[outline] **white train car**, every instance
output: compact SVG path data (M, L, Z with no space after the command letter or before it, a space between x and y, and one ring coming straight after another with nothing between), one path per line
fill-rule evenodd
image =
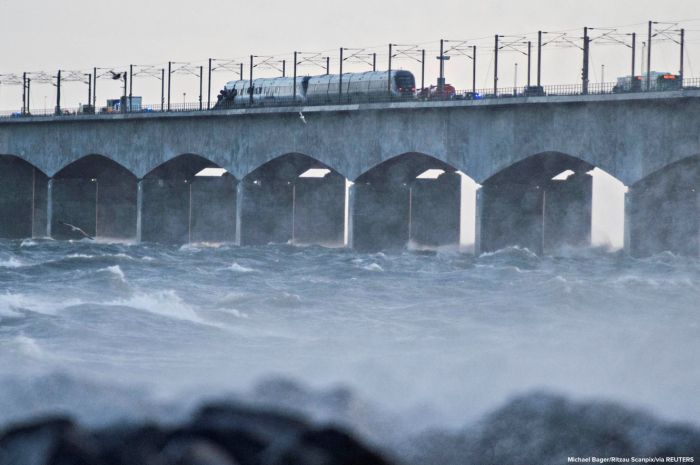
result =
M252 102L255 105L277 105L294 103L313 103L358 102L376 100L389 97L396 98L416 98L415 78L411 72L402 70L355 73L343 73L342 78L338 75L305 76L296 78L296 93L293 77L264 78L253 79L252 86L250 80L229 81L220 93L215 108L229 108L248 105Z

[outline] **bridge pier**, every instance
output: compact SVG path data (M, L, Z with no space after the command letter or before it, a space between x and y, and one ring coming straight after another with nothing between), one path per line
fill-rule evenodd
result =
M243 180L241 187L239 223L240 227L239 244L244 245L261 245L272 243L318 244L329 246L338 246L344 243L345 178L336 172L320 166L315 160L300 154L292 154L271 161L257 169Z
M0 238L16 239L38 236L42 236L45 229L46 213L46 191L48 179L43 173L28 163L16 157L0 157L0 185L3 189L0 193Z
M353 187L354 193L351 213L352 221L352 247L361 251L374 251L405 248L409 240L410 197L409 186L401 184L397 185L386 183L364 183L358 182Z
M136 201L140 206L140 240L147 242L157 242L173 244L184 244L194 242L231 242L235 241L236 217L236 192L237 182L234 177L208 160L196 155L186 154L175 158L151 171L141 180L140 199Z
M480 252L494 251L510 246L524 247L536 253L545 253L567 245L577 246L590 245L592 201L592 177L584 172L578 171L565 180L539 180L535 179L531 182L503 183L485 183L480 190L478 197L478 248Z
M233 242L235 238L236 181L231 175L225 175L218 177L200 177L192 176L185 179L160 179L148 178L141 181L140 240L148 242L158 242L178 244L197 242Z
M136 238L137 202L137 185L136 178L124 168L112 161L100 156L88 156L69 165L54 176L51 185L51 235L57 239L79 239L83 236L61 223L66 223L77 226L93 237L99 237L119 239L132 239Z
M460 244L460 224L461 190L462 181L459 172L446 172L435 179L416 179L410 191L410 235L409 240L417 244L433 247Z
M460 241L461 175L444 163L422 154L406 154L385 162L359 178L353 187L352 207L351 211L353 248L366 251L401 249L408 245L420 247L435 247L449 245L458 246Z
M700 257L700 159L674 165L662 171L649 176L630 187L627 195L625 212L629 251L634 256L643 257L667 251L681 255Z

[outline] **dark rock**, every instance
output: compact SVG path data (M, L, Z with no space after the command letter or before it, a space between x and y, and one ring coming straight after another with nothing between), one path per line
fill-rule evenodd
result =
M608 402L572 402L563 397L545 393L534 393L513 399L510 403L488 415L478 424L459 433L435 432L424 434L414 442L413 452L408 459L414 464L437 463L444 465L454 465L466 463L496 463L504 465L518 465L524 463L534 463L545 465L567 463L567 457L638 457L665 456L700 457L700 431L689 426L664 422L642 412L630 409Z
M335 428L312 429L302 433L292 441L288 440L273 444L265 453L261 465L388 465L387 461L378 454L361 446L349 435Z
M238 462L229 455L226 450L213 442L203 439L194 437L194 438L179 437L168 442L161 454L164 463L175 465L238 465Z
M224 403L209 405L200 410L190 422L176 427L164 427L152 424L142 425L121 424L96 431L85 431L68 419L50 419L12 428L0 436L0 465L361 465L386 465L386 461L346 433L331 428L319 429L307 421L292 415Z
M157 425L149 424L145 425L123 425L110 427L96 432L95 436L100 445L102 459L109 465L138 464L158 465L166 463L159 457L168 440L169 432L162 429Z
M92 439L69 420L64 418L54 418L20 426L4 434L0 439L0 465L101 465L98 448Z

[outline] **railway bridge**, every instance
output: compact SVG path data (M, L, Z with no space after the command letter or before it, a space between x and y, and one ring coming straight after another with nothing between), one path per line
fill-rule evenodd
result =
M462 190L465 175L479 184L474 217L466 220L475 226L477 251L489 251L516 244L542 253L563 244L590 244L592 199L591 169L598 167L628 186L625 211L626 248L639 256L666 250L700 256L700 90L609 95L525 97L491 100L366 103L307 107L252 108L215 111L13 118L0 121L0 236L11 238L49 236L68 239L74 233L62 223L76 224L92 236L166 242L229 241L244 245L292 241L302 243L343 244L367 250L403 247L409 241L429 245L457 244L465 223Z

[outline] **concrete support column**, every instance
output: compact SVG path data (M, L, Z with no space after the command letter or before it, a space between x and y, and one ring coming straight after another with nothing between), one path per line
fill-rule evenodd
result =
M629 225L629 250L633 256L648 256L668 251L676 254L696 257L700 256L700 197L694 183L699 182L683 179L688 173L677 173L677 176L664 177L631 187L627 195L626 225Z
M503 184L501 185L484 185L480 191L480 234L479 241L480 253L494 251L511 246L520 246L537 253L542 253L543 235L543 189L537 185Z
M243 180L245 201L241 203L241 245L265 245L271 243L285 243L291 240L293 235L292 230L293 225L294 193L293 183L286 181L280 181L264 178L259 180Z
M478 216L480 236L478 240L481 252L495 251L510 246L524 247L539 254L555 250L563 246L590 246L592 195L592 177L583 172L561 181L547 181L539 185L515 183L483 186L478 197Z
M409 240L410 192L408 184L375 181L354 184L353 233L353 247L362 251L396 250L404 248Z
M184 244L188 242L189 236L189 214L190 198L188 181L181 178L177 179L169 179L147 178L142 181L142 230L141 235L143 241L176 244Z
M474 250L474 254L478 257L482 252L482 230L483 200L483 188L481 187L476 190L475 218L475 227Z
M142 241L142 233L143 211L143 194L144 196L143 187L143 179L139 179L137 182L137 207L136 222L136 242L139 243Z
M632 255L631 232L632 225L631 218L631 188L629 188L624 197L624 215L623 250L626 255Z
M51 239L52 235L53 211L53 190L54 178L49 178L47 185L47 206L46 210L47 214L46 227L46 236Z
M295 243L306 244L318 244L330 246L340 246L344 243L345 178L337 173L332 172L321 178L297 178L293 187L293 239Z
M235 239L234 241L235 245L240 246L242 245L243 212L243 207L245 199L245 183L242 181L237 184L236 191L235 225Z
M345 246L348 248L354 248L354 216L356 205L356 186L354 183L348 187L346 191L347 199L346 222L346 237Z
M38 170L34 169L33 183L32 188L33 197L32 206L32 227L31 231L32 237L44 237L46 232L47 210L48 205L47 201L48 187L48 178Z
M410 240L418 245L435 247L451 245L458 246L460 238L461 181L461 176L455 172L447 172L434 179L416 179L412 184L410 192Z
M195 177L190 184L189 207L188 217L189 227L189 237L191 242L232 243L236 238L236 205L237 183L231 175L224 175L219 177Z
M545 201L543 209L545 217L543 247L544 251L551 251L564 246L589 246L591 242L592 198L592 177L582 171L574 174L564 181L551 181L545 188Z

